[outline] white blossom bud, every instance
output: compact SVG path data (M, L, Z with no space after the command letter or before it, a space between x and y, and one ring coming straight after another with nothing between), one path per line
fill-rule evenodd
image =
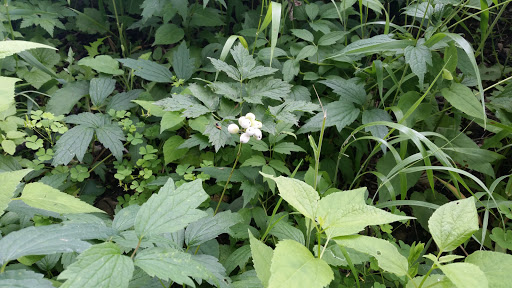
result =
M228 127L228 129L229 133L234 134L238 133L239 132L239 128L238 125L234 124L230 124Z
M252 121L251 127L259 129L262 128L262 122L258 121L254 120L256 121Z
M250 127L246 129L245 133L249 135L249 136L253 136L255 133L256 128Z
M254 114L252 113L247 113L245 117L246 118L252 120L250 121L255 121L255 119L256 119Z
M240 142L242 143L246 143L250 140L250 136L246 133L242 133L244 134L241 134L240 138Z
M254 130L254 132L253 137L258 140L261 140L262 138L262 134L261 130L257 128L253 128Z
M252 124L250 119L246 119L248 118L241 116L243 117L240 117L238 121L239 121L240 126L245 129L251 127L251 123Z

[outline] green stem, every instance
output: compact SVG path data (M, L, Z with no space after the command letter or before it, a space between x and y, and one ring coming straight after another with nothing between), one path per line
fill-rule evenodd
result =
M437 269L437 265L434 263L430 269L425 275L420 283L421 284L417 287L420 288L421 288L424 283L433 270ZM438 260L442 253L442 252L443 251L439 251L438 256L437 254L437 258Z
M356 281L357 287L360 288L359 278L358 276L358 272L355 267L349 255L344 246L338 245L348 264L354 277Z
M142 235L139 239L138 243L130 258L133 259L135 255L141 244L143 236L142 238Z
M4 272L6 267L8 263L8 261L6 261L6 263L2 266L0 270L0 274Z
M242 143L240 143L236 159L232 168L229 176L222 192L218 203L216 208L214 212L214 216L216 215L219 209L226 191L231 178L233 174L239 159L241 155L241 151Z

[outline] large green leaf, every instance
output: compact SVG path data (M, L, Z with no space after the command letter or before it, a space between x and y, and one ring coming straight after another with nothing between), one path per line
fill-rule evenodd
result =
M101 106L107 97L114 91L116 82L115 80L110 78L103 77L101 78L95 78L90 81L89 93L93 104L97 107Z
M58 279L68 279L61 287L64 288L70 287L95 288L112 288L127 287L134 270L134 265L132 260L127 256L121 255L121 250L116 244L109 242L104 243L92 246L78 256L77 261L68 266L58 277Z
M393 39L391 34L382 34L384 35L379 35L366 39L361 39L351 43L342 50L340 54L331 57L329 58L334 58L343 55L348 55L368 53L372 54L375 53L381 53L385 51L398 51L416 43L414 40L399 40Z
M186 183L175 189L174 182L170 179L160 190L158 193L152 195L148 201L142 205L135 219L135 230L138 237L167 233L171 233L182 229L190 223L207 216L206 212L196 209L200 204L209 197L203 189L201 180L196 180L192 182Z
M8 109L15 103L14 97L15 97L14 91L15 85L16 82L21 81L21 79L8 77L4 77L0 76L0 112L6 111Z
M412 72L418 76L419 80L419 85L420 89L423 89L424 77L427 71L427 64L432 66L432 57L431 52L428 47L423 44L419 43L415 46L409 46L404 49L404 54L406 63L411 67Z
M107 124L96 128L95 130L98 141L102 143L104 147L110 150L112 154L118 161L122 161L124 146L122 142L125 140L124 133L120 126L116 124Z
M134 70L134 75L138 76L146 80L155 82L164 83L173 83L172 77L174 77L167 67L152 61L143 59L128 59L116 59L120 62L125 66Z
M477 251L469 255L464 262L473 264L479 267L481 271L483 271L488 281L489 287L496 288L508 288L512 282L512 274L509 272L512 271L512 255L497 252L489 251Z
M459 83L454 83L448 88L442 88L441 92L443 96L451 105L470 117L478 118L479 119L483 119L482 110L482 105L475 96L471 89L464 85Z
M201 244L207 241L215 238L219 235L223 233L228 233L230 227L242 221L241 215L237 213L233 213L228 211L218 213L214 216L210 215L207 217L202 218L188 225L185 232L185 242L187 246L196 246ZM213 214L213 211L209 211L209 214Z
M174 44L178 42L183 39L185 33L183 29L176 25L171 23L166 24L158 26L160 27L156 30L155 35L155 40L153 44L154 45L165 45Z
M68 83L62 88L54 92L51 97L46 106L46 111L58 115L68 114L79 100L83 97L89 93L89 81L77 81Z
M173 55L173 60L172 64L174 71L179 79L188 80L192 75L195 71L195 59L190 57L190 53L185 41L183 41Z
M485 288L489 287L487 278L484 273L480 270L478 266L473 264L467 263L451 263L453 264L441 265L440 268L443 272L457 288L465 288L469 287L476 288ZM502 267L499 268L495 267L495 269L502 269ZM493 288L496 286L490 286Z
M16 188L25 175L32 171L31 169L26 169L22 170L7 172L0 173L0 183L2 183L2 187L0 190L0 215L2 215L4 210L8 205L12 198Z
M453 288L457 287L445 276L440 274L435 274L428 276L425 281L423 276L419 276L414 278L408 282L406 288L417 288L423 281L423 286L421 287L436 288Z
M441 206L433 213L428 222L428 226L434 240L438 246L440 251L444 252L448 252L453 250L463 243L475 232L479 229L477 212L473 198L467 198L467 199L450 202Z
M316 217L319 224L325 229L328 236L335 237L354 234L359 232L369 225L379 225L402 220L413 219L413 217L403 216L393 214L365 204L365 196L366 188L358 188L358 189L333 193L321 199L318 206Z
M55 148L55 153L52 165L56 166L60 164L67 164L74 158L75 154L79 161L82 161L84 156L91 141L94 133L94 129L87 127L79 125L69 130L64 134L60 138L57 142Z
M9 270L4 272L0 274L0 287L21 288L54 288L51 281L45 279L43 274L36 273L32 271L19 269L20 270Z
M22 195L19 199L23 201L30 206L37 208L59 213L91 213L95 212L99 213L103 213L105 212L71 195L62 192L43 183L30 183L25 186Z
M87 66L99 72L112 75L121 75L125 72L119 68L119 63L109 55L100 55L93 58L89 57L80 59L77 64L80 65Z
M339 132L345 127L352 123L356 120L360 113L360 109L355 107L353 103L344 100L340 101L335 101L325 105L325 110L327 114L326 122L325 123L325 127L337 126L336 127ZM298 131L298 133L305 133L309 132L320 131L323 123L323 119L324 115L322 111L309 119L307 123L302 126Z
M366 102L367 95L364 87L364 83L360 83L358 78L353 78L348 80L338 77L335 78L321 81L319 82L323 84L334 90L332 91L340 96L340 100L344 102L352 102L357 104L362 105Z
M284 240L279 242L276 246L272 260L271 271L268 288L293 288L297 287L320 288L327 286L334 278L334 275L329 265L323 260L319 258L315 258L307 248L299 243L292 240Z
M371 255L377 259L379 267L388 272L394 273L399 276L403 276L407 275L408 269L408 262L406 258L402 256L396 247L387 241L382 239L360 235L356 235L352 236L346 236L333 239L339 245L350 248L363 253Z
M210 112L210 110L202 104L199 100L192 96L186 95L177 94L169 98L166 98L154 103L155 104L164 108L164 111L181 111L183 116L189 118L196 118L202 115Z
M320 198L317 191L316 191L309 185L302 181L286 177L281 176L277 177L270 175L261 173L264 177L272 179L276 182L279 190L279 195L287 202L291 205L298 211L306 217L312 220L315 220L317 213L318 202Z
M38 48L44 48L57 50L55 48L50 46L38 43L19 40L10 40L8 41L0 41L0 59L2 59L6 57L26 50Z
M254 265L257 275L264 287L268 287L269 280L271 276L271 263L273 256L273 250L269 247L257 239L249 232L251 252Z

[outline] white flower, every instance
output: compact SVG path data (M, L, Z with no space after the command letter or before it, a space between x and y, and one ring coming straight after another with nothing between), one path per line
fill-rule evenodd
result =
M248 118L241 116L243 117L240 117L238 121L239 121L240 126L245 129L251 127L251 123L252 124L250 119L246 119Z
M253 137L258 140L261 140L262 138L262 133L260 129L254 128L253 127L254 131Z
M249 136L253 136L255 133L256 128L250 127L246 129L245 133L249 135Z
M252 113L247 113L245 117L246 118L252 120L250 121L255 121L255 119L256 119L254 114Z
M234 134L238 133L239 132L239 128L238 125L234 124L230 124L228 127L228 129L229 133Z
M259 129L262 128L262 122L255 120L256 121L252 121L251 127Z
M241 134L240 138L240 142L243 143L247 143L250 139L250 135L246 134L248 133L245 133Z

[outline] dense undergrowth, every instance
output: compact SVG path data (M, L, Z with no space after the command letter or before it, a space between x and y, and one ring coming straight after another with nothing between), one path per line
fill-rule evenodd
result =
M512 151L512 87L509 83L510 44L506 34L511 32L508 1L439 0L431 1L271 1L103 0L64 1L4 0L0 10L0 184L0 287L484 287L510 287L512 263L512 234L508 220L512 218Z

